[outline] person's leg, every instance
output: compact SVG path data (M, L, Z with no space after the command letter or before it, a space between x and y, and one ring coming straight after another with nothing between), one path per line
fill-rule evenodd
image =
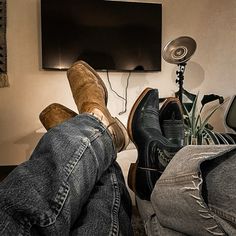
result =
M71 235L95 236L106 235L125 235L130 236L133 234L131 224L131 219L132 205L130 197L126 187L122 172L118 164L119 163L114 162L102 176L95 186L87 202L82 209L81 215L78 218L73 227L71 231Z
M40 141L29 160L18 167L1 183L0 190L0 231L1 235L11 235L16 233L27 235L30 231L34 234L67 235L80 214L83 206L87 201L92 190L99 179L116 158L116 152L122 150L127 145L128 141L126 131L121 124L116 119L112 118L109 112L105 106L107 99L105 88L101 84L101 80L96 73L86 63L78 62L71 69L68 73L69 80L72 86L77 88L72 92L76 100L77 106L81 108L80 112L88 112L92 114L84 114L77 116L62 124L51 129Z
M185 147L176 154L166 168L162 175L157 182L151 196L151 202L159 222L162 227L179 232L186 235L202 236L205 235L236 235L235 218L235 189L231 183L234 178L233 166L235 166L235 154L236 146L224 145L199 145L191 146ZM207 191L207 195L203 192Z
M236 150L228 152L221 156L215 158L211 160L206 161L201 164L201 168L203 180L202 196L208 207L219 217L215 217L220 224L224 225L224 229L227 234L232 235L236 235L236 187L235 189L236 176L235 172L236 166Z
M116 154L110 134L101 122L94 117L89 115L80 115L48 131L41 140L31 156L30 160L17 167L0 185L1 235L8 230L25 231L34 228L45 233L61 232L65 235L68 233L70 228L80 214L83 206L87 200L95 184L115 159Z
M140 215L143 221L145 229L146 234L149 236L185 236L185 234L183 234L172 229L166 228L161 225L159 220L158 219L158 213L155 212L151 201L149 201L143 200L136 196L136 203L140 213Z
M132 167L129 172L129 185L136 194L136 200L137 206L144 224L147 235L155 236L156 235L182 235L172 230L164 229L159 222L150 200L150 196L157 181L176 152L182 148L184 136L183 129L183 117L181 107L178 99L174 98L168 98L159 111L159 103L158 90L156 89L146 88L136 101L133 107L132 107L128 122L128 132L131 138L134 142L138 150L138 158L136 164L132 164Z
M86 203L83 207L80 215L71 229L70 235L108 235L111 231L115 234L132 235L131 219L132 207L131 200L123 176L122 171L117 162L114 162L103 174L99 180L95 185ZM76 115L77 114L63 105L54 103L45 108L40 114L40 119L43 125L47 129L49 129Z

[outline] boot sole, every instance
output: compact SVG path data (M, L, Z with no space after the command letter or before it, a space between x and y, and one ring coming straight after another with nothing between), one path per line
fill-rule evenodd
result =
M76 62L72 65L72 67L77 65L80 64L84 66L84 67L94 74L95 78L96 77L99 84L100 85L103 87L105 94L105 103L107 106L108 98L108 92L106 87L103 81L100 77L98 73L89 65L85 62L81 60L80 60Z
M134 115L135 112L139 104L146 94L151 90L153 89L150 88L146 88L139 96L132 107L128 118L127 127L128 134L133 143L135 144L134 139L133 141L132 127L132 123Z
M134 115L135 112L139 104L144 97L151 89L152 88L146 88L139 96L136 100L134 104L131 109L128 119L127 126L128 135L129 135L131 141L135 144L136 148L137 148L136 144L133 139L132 128L132 123ZM138 164L138 159L137 157L136 163L131 163L129 168L128 175L128 180L127 180L129 188L136 194L136 175Z
M132 140L136 147L137 149L137 146L133 139L132 126L134 115L140 103L148 92L153 89L150 88L146 88L140 95L135 102L132 108L131 109L128 119L127 125L127 129L130 139ZM136 163L131 163L129 168L128 175L128 185L131 190L136 194L137 194L136 187L136 182L137 170L139 167L139 158L137 158ZM164 144L162 143L159 144L161 145L159 146L164 147ZM162 104L164 105L163 109L164 108L166 104ZM173 99L173 101L176 101L176 99ZM169 101L171 100L172 102L172 99L169 99Z

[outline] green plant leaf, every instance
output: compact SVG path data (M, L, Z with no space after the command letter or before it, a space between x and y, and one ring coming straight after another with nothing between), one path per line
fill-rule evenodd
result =
M226 99L222 97L214 94L204 95L203 99L201 101L201 105L200 111L198 111L197 106L198 99L199 97L199 93L197 93L196 97L192 96L192 100L194 98L191 108L191 110L188 110L186 106L183 103L184 119L184 125L185 131L187 131L191 137L200 138L202 137L206 129L207 130L209 131L204 134L208 134L209 139L212 141L216 142L216 137L211 130L213 130L213 127L208 124L209 120L216 111L230 98ZM209 112L207 114L206 118L202 119L201 113L202 113L204 106L208 103L215 101L215 100L219 100L219 104L215 107Z
M200 126L202 122L201 123L201 118L200 111L199 113L196 120L194 129L195 131L195 135L198 133L198 123L200 123L199 127Z
M202 132L204 129L208 121L215 112L227 101L225 100L224 102L216 106L204 120L200 127L199 128L199 133L203 133Z
M214 132L206 128L205 128L203 132L207 134L208 139L210 139L211 143L209 144L220 144L218 139Z
M187 126L188 125L190 127L191 127L191 123L190 122L191 118L191 114L185 106L183 103L182 108L183 106L184 117L185 115L184 120Z
M219 104L222 104L224 102L224 98L221 96L213 94L208 94L210 95L204 95L201 101L202 106L203 106L208 103L216 100L219 100Z
M196 130L197 124L195 123L196 121L196 116L197 102L199 94L200 93L198 93L195 98L193 104L192 108L190 112L191 112L191 120L192 134L194 135L196 134Z
M183 90L183 97L185 97L187 101L186 101L185 105L186 103L186 109L189 111L191 111L193 103L194 99L195 101L196 95L191 93L184 89ZM175 93L178 94L178 93L179 92Z

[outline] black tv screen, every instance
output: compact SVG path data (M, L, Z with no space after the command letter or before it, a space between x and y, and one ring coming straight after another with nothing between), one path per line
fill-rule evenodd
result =
M42 65L43 69L67 70L76 60L83 60L90 64L96 70L123 71L161 71L161 44L162 22L162 4L126 2L94 0L41 0L42 54Z

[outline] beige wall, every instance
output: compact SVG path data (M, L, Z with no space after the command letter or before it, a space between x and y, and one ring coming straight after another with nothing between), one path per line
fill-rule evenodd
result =
M43 108L53 102L59 102L76 111L69 87L65 72L44 71L40 69L40 0L8 0L8 22L7 31L8 53L8 74L10 82L10 88L0 88L0 164L17 164L27 160L41 135L35 131L42 127L37 116ZM163 0L163 46L169 41L183 35L191 36L197 41L198 47L196 52L187 66L185 76L185 88L191 91L205 93L215 93L230 96L236 93L235 73L236 69L236 0L227 0L223 1L217 0ZM129 98L128 105L128 112L138 94L147 86L159 88L161 96L172 95L177 88L175 81L175 74L176 66L162 61L162 72L155 73L135 74L131 75L128 93ZM123 96L127 77L127 73L110 73L112 85ZM108 106L114 116L123 109L123 102L112 93L109 88L109 101ZM212 124L220 131L224 130L223 122L224 108L213 117ZM108 86L106 74L100 73L106 85ZM126 122L128 113L118 118ZM161 3L162 1L151 1Z

